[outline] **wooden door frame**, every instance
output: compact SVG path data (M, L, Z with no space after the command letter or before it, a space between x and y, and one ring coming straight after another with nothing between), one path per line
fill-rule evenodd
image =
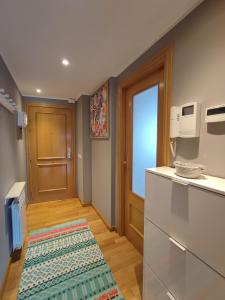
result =
M117 202L116 203L116 225L118 233L121 235L125 235L125 167L124 163L126 160L125 136L126 120L125 116L126 112L126 90L134 84L146 78L159 69L163 69L164 73L164 101L166 105L167 116L164 120L164 141L167 141L164 151L164 165L169 165L170 160L169 155L169 128L170 108L172 92L172 69L173 49L173 45L168 45L168 46L152 57L148 61L119 84L117 102L117 118L116 131L117 137L116 150L117 154L116 165L117 170L116 175L117 192L116 195Z
M73 166L74 195L76 197L77 188L76 185L76 175L75 170L76 170L75 166L76 162L75 147L75 117L76 109L75 104L73 108L71 105L50 103L31 101L33 102L28 102L24 104L24 109L28 117L28 113L29 107L36 107L57 108L62 108L69 109L71 110L72 130L73 135L71 151L73 154L74 159ZM27 185L28 201L31 201L31 191L30 176L31 172L30 167L30 154L29 135L29 131L27 127L25 130L25 137L26 141L25 145L26 149L26 161L27 181ZM28 124L29 122L29 118L28 119Z

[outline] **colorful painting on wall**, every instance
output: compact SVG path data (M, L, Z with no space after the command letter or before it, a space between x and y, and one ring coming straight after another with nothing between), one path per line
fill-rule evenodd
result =
M108 138L109 136L109 99L108 82L107 82L97 90L97 92L92 95L90 101L90 125L91 137L94 138Z

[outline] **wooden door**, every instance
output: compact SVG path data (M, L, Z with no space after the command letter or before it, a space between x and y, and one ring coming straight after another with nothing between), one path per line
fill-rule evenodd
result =
M32 201L37 202L69 198L74 197L74 187L75 183L74 176L74 135L73 120L74 112L72 108L57 106L52 106L28 104L27 108L28 116L28 124L27 133L28 145L29 181L29 185L30 197Z
M126 170L125 175L125 233L128 238L141 253L143 252L144 224L144 184L145 168L159 166L164 164L164 157L166 157L164 150L167 147L163 147L167 141L165 141L164 126L164 117L166 113L164 106L164 76L163 71L158 71L141 81L134 84L126 90L126 135L126 161L124 162ZM140 166L143 165L142 160L139 164L139 158L141 159L143 155L149 154L153 149L155 152L155 158L153 157L140 171ZM153 102L152 96L154 99L154 109L155 115L149 116L150 120L146 119L146 121L141 118L145 118L145 111L148 109L151 115L151 106ZM153 118L155 123L154 127L145 128L145 123L152 122ZM144 96L145 107L141 108L137 108ZM135 108L137 112L138 116L137 118L135 114ZM138 122L140 122L140 128L138 128ZM145 143L151 143L146 147ZM139 145L143 151L139 151ZM141 113L141 109L143 113L143 117Z

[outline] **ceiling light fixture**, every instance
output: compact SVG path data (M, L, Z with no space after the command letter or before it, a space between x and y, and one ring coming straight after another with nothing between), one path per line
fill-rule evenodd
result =
M40 94L42 91L42 90L38 88L37 87L36 92Z
M66 59L64 59L63 58L62 63L64 66L68 66L70 64L68 60Z

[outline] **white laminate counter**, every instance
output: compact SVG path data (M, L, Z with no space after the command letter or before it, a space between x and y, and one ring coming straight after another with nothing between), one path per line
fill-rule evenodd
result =
M178 176L175 173L175 168L167 167L159 167L155 168L151 168L146 170L146 171L151 173L160 175L169 178L185 183L187 183L191 185L224 195L225 195L225 179L223 178L216 177L212 176L204 175L197 179L193 179L185 178Z

